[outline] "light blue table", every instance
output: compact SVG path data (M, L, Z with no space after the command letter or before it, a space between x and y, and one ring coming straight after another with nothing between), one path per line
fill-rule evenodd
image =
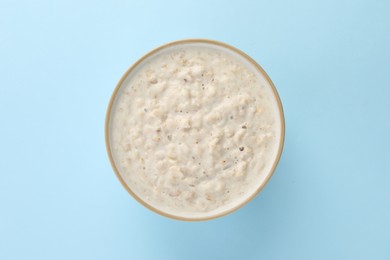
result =
M163 259L223 259L390 259L390 1L284 1L246 1L194 1L186 3L181 1L29 1L1 0L0 8L0 259L132 259L136 260ZM279 91L285 110L287 132L284 152L277 171L260 196L234 214L210 222L190 223L166 219L147 210L130 197L113 174L106 155L103 129L106 107L113 89L123 72L139 57L152 48L172 40L195 37L216 39L238 47L258 61L270 75Z

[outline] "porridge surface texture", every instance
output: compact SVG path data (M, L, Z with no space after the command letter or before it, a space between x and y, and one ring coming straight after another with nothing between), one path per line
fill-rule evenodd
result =
M160 210L174 215L191 216L202 216L223 211L233 207L252 195L266 178L270 171L278 151L281 127L279 109L275 96L269 83L254 65L230 50L203 45L193 45L189 44L160 51L143 61L125 80L116 96L111 114L110 127L110 145L115 163L120 175L132 191L142 200Z

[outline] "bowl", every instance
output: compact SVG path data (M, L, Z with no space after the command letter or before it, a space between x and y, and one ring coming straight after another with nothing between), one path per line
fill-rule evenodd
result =
M220 42L212 40L202 39L188 39L184 40L181 40L168 43L157 48L149 52L142 57L137 61L127 70L119 81L115 88L109 103L106 116L105 127L105 139L108 156L114 172L119 180L123 186L131 196L133 196L136 200L147 208L163 216L179 220L194 221L198 221L214 219L228 214L235 211L243 206L255 197L259 193L269 180L273 174L279 161L283 148L285 133L284 113L283 112L282 104L276 89L270 78L262 68L261 66L257 64L254 60L244 53L238 49L227 44ZM226 186L229 185L234 188L234 184L231 184L231 180L227 177L219 177L223 174L230 176L224 173L225 169L222 167L228 167L223 165L221 161L222 166L216 165L213 166L213 169L217 169L212 171L214 173L214 177L203 177L207 179L197 182L196 186L195 184L191 185L190 177L183 176L183 171L177 171L174 164L176 162L170 157L172 154L178 156L177 153L171 151L167 148L164 153L158 154L157 148L153 151L153 145L148 146L148 142L152 139L156 141L160 138L159 136L161 129L156 129L156 135L155 139L147 137L144 138L149 138L138 144L139 149L146 151L140 152L136 151L136 148L132 148L136 145L137 140L144 136L150 136L154 134L145 130L151 128L147 124L143 125L139 121L143 120L142 111L140 113L137 109L134 113L134 118L137 112L140 116L137 118L132 119L134 127L126 125L126 131L128 131L128 134L136 136L138 130L138 136L142 136L137 139L131 139L129 136L129 140L135 140L134 144L126 139L121 139L117 136L123 136L115 133L122 133L124 130L120 128L122 124L125 125L129 122L126 121L129 116L119 116L121 112L117 111L123 111L124 107L117 104L123 101L125 95L130 96L128 100L131 100L131 95L130 91L126 91L126 89L130 89L130 84L137 84L133 82L140 82L139 84L149 84L147 85L157 89L156 85L159 84L158 77L154 77L151 73L147 74L148 73L147 68L151 71L157 75L160 75L160 77L164 77L165 74L160 72L157 70L152 70L153 62L156 63L156 59L164 59L168 60L170 54L174 60L173 55L184 55L179 53L184 50L183 54L187 50L194 50L193 54L197 49L195 48L199 48L199 50L207 50L208 47L211 53L215 52L217 56L210 56L210 62L214 62L223 68L223 63L221 60L218 64L215 60L222 59L227 59L226 66L230 66L235 69L234 65L229 65L230 60L229 55L231 55L232 59L237 59L237 65L242 66L249 70L243 74L239 74L238 76L234 74L230 75L237 78L238 81L239 76L244 79L241 80L247 80L243 75L254 75L255 79L257 85L263 89L264 93L268 93L268 96L262 101L264 104L271 104L270 107L273 106L273 108L268 108L264 105L266 111L271 111L268 117L270 122L275 125L275 131L271 131L267 133L262 130L264 129L257 128L257 131L253 130L254 136L253 134L250 136L251 140L258 140L259 143L263 142L264 147L264 139L263 141L260 139L269 138L275 141L270 142L273 148L268 148L271 152L267 155L267 145L268 143L265 144L266 148L258 150L258 152L256 153L258 147L254 146L252 150L256 150L252 155L252 158L251 160L247 159L249 158L241 160L244 162L248 162L245 167L249 167L252 165L256 165L260 164L263 166L258 166L261 171L261 175L257 176L255 170L254 173L250 172L254 177L252 177L247 182L243 181L241 186L240 182L236 182L240 185L236 190L232 189L231 190L237 191L234 198L234 195L228 196L229 190L226 190ZM208 86L211 90L213 86L217 85L221 86L225 86L224 84L228 85L236 78L232 78L227 80L222 76L218 78L217 83L214 82L214 78L211 79L211 75L208 82L200 84L199 80L200 76L196 77L191 77L197 73L202 73L200 69L194 65L190 65L191 71L189 74L181 75L180 72L175 71L173 66L171 72L177 74L171 74L176 76L170 77L170 82L178 82L182 82L183 85L188 84L192 81L193 86L198 86L197 88L205 90L204 84L206 84L206 89ZM143 160L145 159L138 154L142 154L142 153L146 156L151 156L157 158L163 158L164 162L168 162L172 163L173 161L173 165L168 169L161 168L165 170L158 171L156 164L158 162L148 158L149 162L148 168L153 169L154 176L152 174L147 172L146 167L143 167L144 171L145 171L144 175L141 174L142 169L139 166L133 173L129 170L131 167L135 167L135 165L141 165L140 162L141 159ZM197 189L201 191L198 195L194 190L192 193L193 199L196 202L186 204L183 202L183 205L186 205L187 209L180 211L174 207L180 208L180 206L176 206L182 202L177 198L186 198L186 201L191 201L187 198L191 195L186 194L190 192L184 189L180 190L174 185L179 185L183 186L184 179L189 186L188 188L193 190ZM230 201L225 204L222 204L211 209L204 209L211 206L207 204L207 200L217 205L217 200L222 188L218 188L221 186L224 187L223 195L220 195L220 197L225 196L225 201ZM177 116L170 124L174 124L180 121L181 126L189 123L187 122L188 118L193 119L190 117L186 117L181 115L181 111L176 111ZM217 115L225 112L230 110L225 108L221 108L221 112L213 112L215 109L214 108L209 111L203 110L207 111L202 115L207 116L207 120L212 120L212 113ZM180 107L181 105L179 98L172 98L172 100L167 99L163 102L161 101L162 104L168 104L176 102L176 107ZM230 165L231 168L234 168L231 174L234 175L237 180L241 180L244 178L248 178L250 177L235 176L237 172L241 173L244 171L239 171L237 167L233 165L233 166ZM184 152L179 152L179 156L191 153L191 150L196 150L196 146L192 147L192 145L187 145L187 148L184 149ZM131 101L128 105L124 106L126 110L128 107L135 106L134 104L138 102L144 104L146 101L139 98ZM246 98L247 99L251 98L250 92L242 94L244 98L238 99L237 97L235 103L231 101L232 106L237 103L241 101ZM146 188L140 188L142 182L143 187L147 187L145 183L161 183L153 187L153 191L149 190ZM209 160L206 153L204 152L198 156L204 158L199 160L199 166L201 162L208 162ZM240 129L236 131L232 139L237 133L241 133L246 131L248 127L244 126L237 126L238 128L241 127L245 130ZM249 110L255 106L250 107L248 104L248 110L244 113L260 113L260 114L264 112L260 111L255 111ZM179 144L169 144L169 141L165 140L167 142L166 147L170 147L175 150ZM174 202L173 198L170 206L163 204L168 202L170 197L174 198L173 196L177 196ZM244 158L238 151L243 151L245 147L239 147L238 146L239 150L235 150L235 153ZM248 188L241 188L246 192L240 191L242 195L237 195L240 187L244 185ZM146 176L145 178L151 178L149 179L145 179L141 180L135 179L139 176ZM254 123L257 117L258 120L262 120L261 116L253 116ZM225 130L224 134L228 137L229 133L228 128L224 128ZM140 75L141 71L145 71L142 75L149 75L148 78L145 76L143 79ZM157 116L153 115L153 119L154 117L158 118L159 110L154 110ZM222 118L221 116L221 120L226 120L223 122L229 122L229 118ZM208 190L205 188L200 189L201 185L206 186L208 185ZM210 142L208 143L204 144L204 147L210 147ZM187 134L186 139L191 139L191 134ZM183 158L189 162L190 164L191 158L187 156L189 158ZM173 183L164 184L164 180L166 183L166 179ZM165 202L159 197L166 196ZM225 152L220 153L220 157L223 158ZM260 157L259 153L263 152L262 153L266 154L262 157ZM169 177L164 177L163 179L160 175L169 175ZM171 66L169 62L164 65L167 67ZM191 88L186 95L191 95ZM192 205L197 207L197 210L191 208ZM144 112L148 114L147 108L144 108ZM249 153L248 150L252 149L248 147L245 152ZM155 96L153 100L160 100ZM194 170L191 172L196 174L197 176L197 172ZM213 128L212 129L218 130L218 126ZM132 154L131 156L126 157L126 154ZM140 158L139 161L133 159L135 158ZM183 64L189 61L183 60ZM253 103L254 102L261 102L254 99ZM202 109L202 107L197 107L198 110ZM202 132L201 128L196 131ZM127 164L128 168L122 166ZM131 108L128 108L128 112L131 111ZM199 55L201 55L201 51L198 51ZM253 91L258 91L255 87ZM207 89L208 93L213 93ZM151 91L149 95L154 95ZM260 94L260 98L263 98L262 94ZM251 120L247 120L249 125ZM135 125L139 125L137 129L136 129ZM139 129L144 129L140 133ZM165 195L172 192L174 194ZM197 103L193 104L196 108ZM201 118L202 123L205 119ZM185 126L182 130L186 131ZM201 96L199 100L203 100ZM228 100L224 96L224 100ZM206 193L211 190L213 192ZM132 115L131 112L127 115ZM164 121L164 124L169 124ZM167 135L168 140L170 135ZM180 194L179 195L175 194L175 192ZM162 121L161 116L160 125ZM210 180L208 178L215 178ZM131 92L134 93L134 97L136 92ZM262 117L267 118L265 115ZM219 56L221 58L215 58ZM236 112L240 114L240 111ZM210 129L209 132L213 132ZM183 136L186 134L183 132ZM183 142L186 142L185 138ZM150 146L152 148L146 148ZM125 147L123 148L117 148L119 147ZM229 147L225 148L229 150ZM257 160L253 159L253 158L257 158ZM161 195L155 195L159 193ZM214 201L210 200L214 198ZM201 76L204 77L203 73ZM251 81L245 81L248 82L253 82ZM144 89L148 92L149 90ZM239 164L242 163L240 160ZM186 64L182 66L187 66ZM231 103L226 103L229 105ZM186 121L187 123L182 123ZM219 124L218 122L214 124ZM180 148L181 146L183 144L180 144ZM155 202L154 200L150 198L154 198ZM158 203L155 201L160 201ZM223 202L218 202L219 204ZM146 83L145 82L148 80L148 82ZM206 58L206 62L208 62ZM134 86L133 89L135 91ZM271 112L273 113L271 116ZM154 147L158 147L157 145ZM223 180L225 180L225 184ZM182 195L185 193L186 195ZM200 208L198 211L198 207ZM221 147L218 148L222 149ZM214 140L215 139L209 139ZM187 151L190 150L190 152ZM194 158L194 156L191 157ZM179 181L176 180L179 179ZM165 191L160 190L166 190ZM209 99L212 100L214 99ZM205 151L207 150L202 150ZM141 164L144 165L146 164Z

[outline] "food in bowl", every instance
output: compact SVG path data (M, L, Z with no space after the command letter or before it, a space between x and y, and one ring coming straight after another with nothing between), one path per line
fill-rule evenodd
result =
M139 201L151 209L166 216L186 220L203 220L221 216L233 211L243 205L257 194L273 173L282 151L284 135L284 120L280 99L271 81L264 71L250 58L236 49L225 44L206 40L184 40L165 45L147 54L128 70L118 85L112 97L108 110L106 126L106 137L108 153L115 171L127 190Z

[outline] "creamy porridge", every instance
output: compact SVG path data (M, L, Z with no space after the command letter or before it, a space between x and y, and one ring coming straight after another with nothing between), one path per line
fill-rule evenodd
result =
M271 174L280 154L283 126L282 112L278 99L270 83L256 66L239 54L227 48L205 42L184 42L161 49L144 59L127 76L114 97L109 122L109 146L116 169L127 186L142 201L163 213L184 218L205 218L228 211L243 203L257 191Z

